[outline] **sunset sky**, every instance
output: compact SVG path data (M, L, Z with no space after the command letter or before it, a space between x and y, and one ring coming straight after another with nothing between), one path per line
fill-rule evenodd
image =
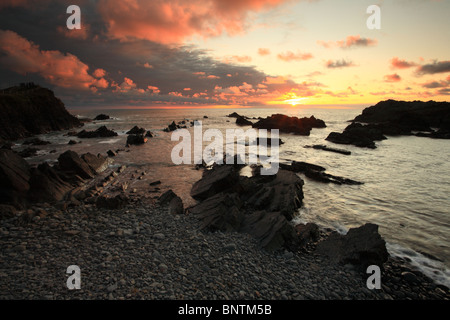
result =
M1 0L0 5L0 89L28 80L52 89L68 107L242 106L304 106L371 105L385 99L450 101L450 1L444 0L357 0L192 0L101 0L97 1ZM81 30L69 30L66 26L68 5L78 5L81 9ZM368 30L366 22L370 15L365 10L373 3L381 8L381 29Z

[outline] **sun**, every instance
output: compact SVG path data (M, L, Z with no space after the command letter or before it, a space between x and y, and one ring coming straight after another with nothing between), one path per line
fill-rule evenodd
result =
M294 107L298 105L303 103L303 101L307 98L299 97L301 98L296 98L288 99L284 100L285 103L291 105L293 107Z

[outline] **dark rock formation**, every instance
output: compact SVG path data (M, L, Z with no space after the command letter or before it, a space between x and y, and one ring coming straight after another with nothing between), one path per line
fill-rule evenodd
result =
M242 116L235 112L232 113L226 116L228 117L232 117L237 118L242 117Z
M81 156L81 159L85 161L86 163L91 169L95 174L99 174L107 169L110 162L108 158L99 154L96 156L90 153L86 153Z
M450 103L430 101L427 102L415 101L410 102L389 100L378 102L375 106L369 107L363 110L362 114L357 116L353 121L354 123L348 126L343 133L332 132L326 139L332 142L342 144L351 144L360 147L376 148L375 141L386 139L385 135L395 136L400 135L411 135L415 132L420 131L416 135L423 137L428 137L442 139L450 139ZM436 127L438 130L431 129ZM367 123L363 126L361 123Z
M58 201L63 200L65 196L75 185L65 181L67 177L56 170L47 163L44 162L36 168L32 169L29 184L30 182L30 189L28 193L28 197L31 202L47 202L52 203Z
M317 119L313 116L309 118L305 117L304 118L292 117L280 114L275 114L253 124L252 128L267 129L278 129L284 133L292 133L300 135L304 135L309 136L310 132L313 128L325 128L326 126L323 120Z
M327 256L332 262L342 264L351 264L359 266L364 270L370 265L376 265L380 267L386 262L389 256L387 251L385 242L378 232L378 225L368 223L360 227L351 229L350 229L346 235L341 235L334 231L328 238L318 244L316 252L323 255Z
M140 145L145 143L148 141L147 137L144 136L144 134L129 134L127 138L126 146L135 145Z
M68 143L68 145L74 145L78 143L78 142L74 140L70 140Z
M196 182L193 186L190 193L191 197L197 200L203 200L223 190L231 188L236 185L239 179L239 173L233 166L229 165L224 165L222 166L215 166L210 170L205 170L203 173L202 179Z
M151 131L147 131L145 135L145 137L149 137L152 138L153 136L152 132Z
M299 243L299 247L304 247L310 243L312 243L318 241L320 237L319 226L314 223L308 223L306 224L299 224L295 226L295 231L297 232L297 236Z
M174 120L166 129L165 127L163 131L168 132L174 131L179 128L179 125L176 124Z
M29 183L30 175L30 168L27 162L17 154L11 150L5 149L0 149L0 203L8 203L16 205L22 203L21 199L25 198L30 187Z
M90 138L109 137L118 136L118 134L112 130L107 129L107 127L106 126L102 126L100 127L94 131L89 131L83 130L77 134L77 137L82 138Z
M108 149L107 154L109 157L113 157L117 155L117 153L115 151L109 150Z
M355 185L359 185L364 183L350 179L332 175L325 172L326 168L312 164L304 162L300 162L294 161L290 164L279 163L279 165L282 169L305 174L305 176L311 179L319 182L340 184Z
M386 139L384 135L382 130L376 126L372 125L363 125L359 123L353 123L346 127L343 133L331 132L326 140L339 144L350 144L354 145L358 147L364 147L373 149L377 148L374 141L380 141Z
M248 125L252 126L253 124L252 122L248 120L241 116L237 116L239 117L236 117L236 124L242 126L246 126Z
M305 148L312 148L318 150L322 150L337 153L345 155L351 155L351 152L347 150L335 148L332 148L325 145L314 145L310 146L305 146Z
M52 91L33 84L34 85L15 87L3 90L0 94L0 108L1 112L0 123L0 137L9 140L13 140L57 130L63 130L81 126L81 122L67 111L62 101L55 97Z
M100 114L96 116L93 120L95 121L99 121L106 120L110 119L110 116L105 114Z
M178 196L170 189L162 194L158 199L159 204L163 205L171 202L171 200ZM150 185L152 185L151 183Z
M142 135L146 133L146 130L143 128L139 128L138 126L134 126L132 129L125 133L128 134L132 134L136 135L140 134Z
M294 213L302 204L303 195L302 186L304 181L292 172L281 170L274 176L265 176L257 175L250 177L239 176L238 169L232 165L216 165L210 170L205 170L203 177L192 187L191 196L202 201L198 204L188 209L189 213L195 214L200 220L203 228L228 232L245 232L255 237L264 248L270 251L281 247L292 248L296 246L296 233L293 226L289 222L292 218Z
M95 172L75 151L68 150L60 155L58 158L58 164L60 170L69 174L77 175L83 179L90 179L95 176Z
M23 151L18 152L19 155L24 158L28 158L31 157L36 156L38 149L36 148L30 147L28 147L22 150Z

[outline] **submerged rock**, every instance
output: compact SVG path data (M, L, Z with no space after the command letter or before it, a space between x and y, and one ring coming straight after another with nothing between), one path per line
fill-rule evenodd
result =
M129 135L128 135L126 144L127 146L134 145L140 145L145 143L148 141L147 137L144 136L144 134L131 134Z
M106 120L110 119L110 116L105 114L100 114L96 116L93 120L95 121L99 121Z

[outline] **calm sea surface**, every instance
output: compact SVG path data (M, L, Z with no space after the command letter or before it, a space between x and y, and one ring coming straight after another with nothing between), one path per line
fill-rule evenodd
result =
M120 152L115 161L137 167L151 164L153 169L150 175L157 179L162 179L183 198L186 206L195 203L188 195L192 184L200 178L201 172L193 169L192 165L175 166L171 160L171 152L177 141L171 142L171 134L161 130L174 120L177 122L186 119L202 121L203 131L210 128L219 129L225 134L226 129L236 128L235 119L224 117L234 111L250 117L264 117L277 113L301 117L313 115L325 121L328 128L313 129L309 137L279 134L284 142L280 149L280 161L305 161L326 167L328 173L364 182L361 186L345 186L315 182L304 177L304 206L300 210L295 222L314 222L325 227L330 227L344 233L350 228L369 222L378 224L380 233L388 243L388 249L391 254L411 259L412 263L440 283L450 287L450 247L449 243L450 223L450 141L415 137L392 137L377 143L378 148L374 150L332 144L324 140L331 131L341 132L355 116L361 113L361 109L305 109L297 108L281 109L153 109L131 110L69 110L75 115L92 118L101 113L109 114L113 119L86 124L84 129L93 130L103 125L119 133L118 137L98 139L83 139L82 143L69 148L78 152L104 153L110 149L124 148L127 135L124 133L136 125L150 130L157 135L142 146L133 146L130 152ZM40 155L32 161L55 161L57 155L48 153L52 149L64 152L68 147L67 142L75 137L64 136L62 132L43 135L42 138L52 141L52 145L43 146ZM349 150L353 153L349 156L303 147L313 144L324 144ZM429 259L430 254L441 261Z

